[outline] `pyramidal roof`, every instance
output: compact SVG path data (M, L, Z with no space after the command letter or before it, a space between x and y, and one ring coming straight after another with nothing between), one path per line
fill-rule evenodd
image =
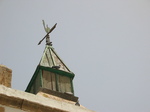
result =
M39 64L40 66L49 67L51 68L55 66L56 68L56 66L61 68L58 69L63 71L72 73L69 69L57 54L52 46L48 45L46 45L44 52Z
M50 79L50 74L53 75L57 75L56 76L55 78L52 76L54 78L53 81L53 83L55 79L56 80L56 82L62 81L61 80L61 75L62 77L64 76L69 77L71 82L70 81L71 85L71 89L73 89L70 91L74 92L73 87L72 81L75 75L74 73L69 70L69 69L57 54L54 49L51 45L46 45L45 49L43 53L43 55L38 66L37 67L29 83L25 91L28 92L35 93L37 92L38 91L38 87L43 87L44 81L42 81L46 79L42 79L44 76L44 74L49 74L48 76ZM35 91L33 92L33 87L34 89L35 90L37 91L35 92ZM58 78L58 75L60 75L60 78ZM48 85L50 84L47 81ZM58 86L58 85L59 84L55 85ZM48 73L49 72L51 73Z

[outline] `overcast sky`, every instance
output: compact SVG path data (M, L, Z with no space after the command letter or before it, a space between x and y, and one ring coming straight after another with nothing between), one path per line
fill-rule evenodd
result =
M52 32L51 37L55 50L62 59L75 75L74 82L75 95L78 96L81 104L89 109L94 110L97 112L150 112L150 0L54 0L0 0L0 64L5 65L13 70L12 88L24 91L26 88L42 56L45 46L45 40L39 47L37 44L46 34L42 25L42 18L51 27L57 22L57 28Z

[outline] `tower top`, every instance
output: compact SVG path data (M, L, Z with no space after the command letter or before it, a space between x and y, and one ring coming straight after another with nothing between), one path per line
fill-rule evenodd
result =
M47 24L45 27L45 23L43 20L43 25L45 30L47 34L46 35L39 43L40 44L46 37L46 46L39 64L38 65L32 78L27 87L26 92L28 92L36 94L39 92L40 88L44 88L55 93L59 93L63 94L68 93L74 95L73 81L75 74L72 72L70 70L58 55L55 51L53 47L52 48L52 44L49 39L49 33L51 33L53 31L57 24L56 24L50 29Z
M43 38L43 39L39 41L38 45L40 45L42 41L46 38L46 45L48 45L52 46L52 42L50 42L50 38L49 34L56 28L57 23L51 28L49 28L47 24L45 27L45 23L43 19L42 22L43 20L43 25L46 33L47 33Z

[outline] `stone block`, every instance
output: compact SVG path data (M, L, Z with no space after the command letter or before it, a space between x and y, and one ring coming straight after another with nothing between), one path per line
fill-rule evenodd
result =
M11 87L12 74L12 70L3 65L0 65L0 84L6 86L7 87Z

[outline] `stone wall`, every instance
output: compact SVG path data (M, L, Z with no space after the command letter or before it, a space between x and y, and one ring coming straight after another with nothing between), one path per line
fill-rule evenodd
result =
M4 106L7 107L4 112L25 112L23 111L32 112L95 112L86 108L80 107L82 106L77 106L73 103L72 103L65 101L54 98L49 97L40 95L36 95L29 93L28 93L21 91L6 87L7 86L0 85L0 107ZM21 111L5 111L9 109L9 108L11 109L12 108L20 110ZM4 108L1 108L1 110L4 110Z
M1 105L0 106L0 112L28 112L26 111L22 111L24 110L14 108L12 107Z
M3 65L0 65L0 84L6 86L7 87L11 87L12 74L12 70Z

